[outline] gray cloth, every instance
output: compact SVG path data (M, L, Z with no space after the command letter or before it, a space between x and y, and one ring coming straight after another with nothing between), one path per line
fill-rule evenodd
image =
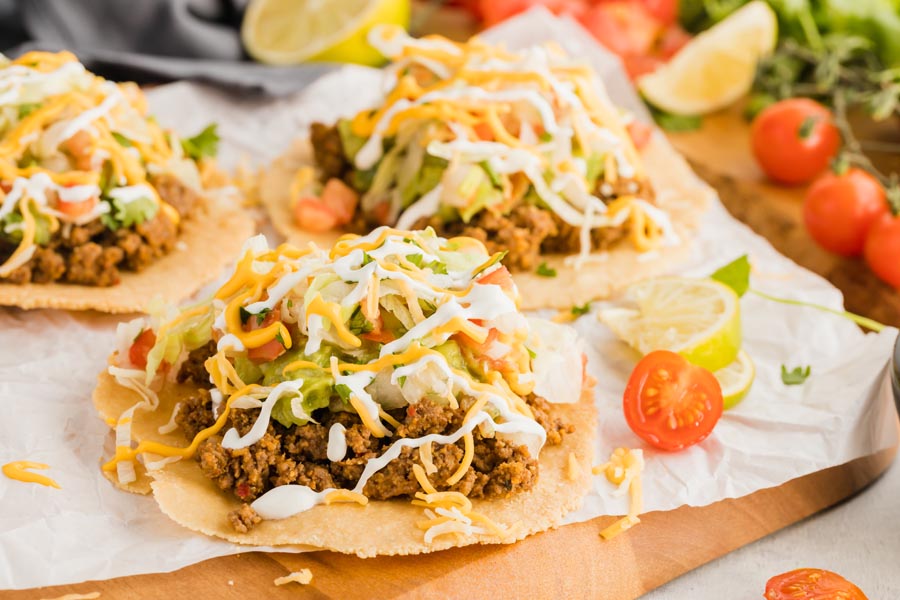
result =
M74 51L89 69L115 80L135 80L143 83L187 79L197 80L243 91L278 96L296 92L333 67L326 64L314 64L291 67L264 66L247 60L240 41L240 23L247 0L0 0L0 49L12 56L34 49Z

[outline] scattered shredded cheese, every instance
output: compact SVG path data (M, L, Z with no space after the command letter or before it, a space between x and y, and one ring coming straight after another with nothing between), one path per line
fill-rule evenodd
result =
M313 576L310 569L302 569L299 571L293 572L285 576L279 577L274 580L274 585L279 586L285 585L291 583L297 583L303 585L311 583Z
M591 472L596 475L603 474L609 482L617 486L617 492L621 494L627 492L629 496L629 509L626 515L603 530L600 534L603 538L609 540L632 527L640 522L639 515L643 510L642 482L640 476L644 466L643 454L642 450L633 450L625 448L617 448L612 454L608 462L594 467Z

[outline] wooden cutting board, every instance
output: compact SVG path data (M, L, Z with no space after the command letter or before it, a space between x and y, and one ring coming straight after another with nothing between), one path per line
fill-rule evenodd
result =
M895 448L749 495L707 506L644 514L641 525L608 543L599 539L599 531L614 519L602 518L534 536L515 545L473 547L414 557L363 559L331 553L283 554L249 553L207 561L169 574L147 575L36 590L0 593L5 600L55 598L70 593L101 592L101 598L160 598L192 600L199 598L393 598L397 599L451 597L606 598L613 600L631 600L698 566L822 510L857 493L874 480L891 464L896 452ZM818 250L806 235L799 216L803 190L787 190L768 185L756 169L748 150L748 129L737 109L707 118L703 130L670 136L676 147L689 158L700 175L716 187L729 211L768 238L783 254L832 280L846 295L848 308L894 325L900 325L900 294L879 283L860 262L838 259ZM275 587L272 580L302 568L313 570L312 585Z

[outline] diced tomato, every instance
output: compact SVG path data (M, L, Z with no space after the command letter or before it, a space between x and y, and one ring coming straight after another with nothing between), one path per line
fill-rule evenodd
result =
M276 307L276 309L269 311L264 315L262 320L260 320L258 315L250 315L242 325L242 329L247 332L265 328L275 322L280 320L280 309Z
M648 143L652 135L652 128L648 125L639 121L633 120L627 125L627 130L636 148L640 150Z
M71 137L61 144L61 148L71 157L74 167L79 170L89 171L92 167L92 161L94 140L90 133L86 130L82 130L77 132Z
M645 55L621 56L626 73L631 80L635 80L642 76L653 72L661 66L665 61L655 56Z
M240 483L235 487L235 492L238 497L244 499L248 497L250 493L250 489L248 483Z
M69 217L76 218L89 213L98 204L98 197L92 197L84 201L76 202L69 202L61 199L57 201L57 210Z
M675 56L693 37L677 24L672 24L667 27L663 33L659 41L659 53L662 58L668 60Z
M349 223L352 218L357 206L359 199L358 194L341 180L336 178L332 178L327 181L322 192L321 199L322 203L334 213L340 226Z
M483 285L498 285L505 291L509 291L510 292L514 290L514 284L510 273L505 266L500 266L500 267L483 276L479 277L476 282Z
M338 225L338 218L334 211L324 204L320 199L313 197L303 197L298 200L294 206L294 216L296 224L302 229L313 232L323 232L328 231L334 228Z
M493 129L486 123L482 122L473 126L474 131L478 138L482 140L489 141L494 141L494 134Z
M661 23L653 17L644 5L625 1L615 1L592 6L579 20L594 36L599 41L610 50L620 56L646 56L650 53L662 31Z
M136 337L129 350L129 359L132 365L141 369L145 369L147 365L147 357L150 351L156 343L156 337L152 329L146 329Z
M389 343L397 339L394 334L387 330L382 329L378 331L373 330L373 331L360 335L361 338L371 341L384 344Z
M577 18L585 11L586 7L585 3L579 0L480 0L479 11L485 26L489 27L505 20L515 15L537 6L542 6L557 15L570 15Z
M281 356L285 351L284 347L278 340L274 339L258 347L248 349L247 354L248 358L253 361L258 363L265 362L269 362Z

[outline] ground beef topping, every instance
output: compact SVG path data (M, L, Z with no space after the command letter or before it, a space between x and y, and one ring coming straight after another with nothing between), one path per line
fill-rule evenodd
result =
M454 410L424 398L417 403L388 413L401 423L390 438L374 438L355 413L321 409L314 415L319 422L286 428L276 421L271 422L261 440L246 448L231 450L221 447L222 436L213 436L201 444L196 457L204 475L245 503L250 502L273 487L291 484L305 485L317 491L329 488L353 489L361 475L367 461L378 456L394 441L402 437L419 437L433 433L448 434L458 430L472 399L463 398L459 409ZM473 433L475 452L471 466L463 478L450 487L443 483L458 470L464 455L463 441L445 445L435 444L432 449L432 461L438 471L429 477L437 489L456 491L473 498L502 498L534 488L538 478L538 463L525 446L484 434L477 427ZM421 490L411 467L420 462L418 449L404 448L398 457L369 479L362 492L372 500L411 497ZM175 421L187 437L191 438L215 422L209 390L202 390L184 401ZM552 405L539 396L531 395L525 398L537 420L547 431L547 444L558 445L575 428L552 415ZM327 459L328 432L335 423L344 425L348 451L343 461L332 462ZM233 427L242 435L248 432L258 417L259 409L232 409L226 427ZM235 530L242 532L254 524L247 504L228 516Z
M98 219L82 226L63 225L52 234L48 243L37 247L32 258L0 281L17 284L62 282L81 285L104 287L119 284L121 270L138 272L174 249L180 228L160 210L153 218L132 227L112 231ZM173 206L182 218L190 218L200 202L200 195L173 176L162 175L154 178L151 182L164 200ZM16 250L17 244L0 239L0 264Z

